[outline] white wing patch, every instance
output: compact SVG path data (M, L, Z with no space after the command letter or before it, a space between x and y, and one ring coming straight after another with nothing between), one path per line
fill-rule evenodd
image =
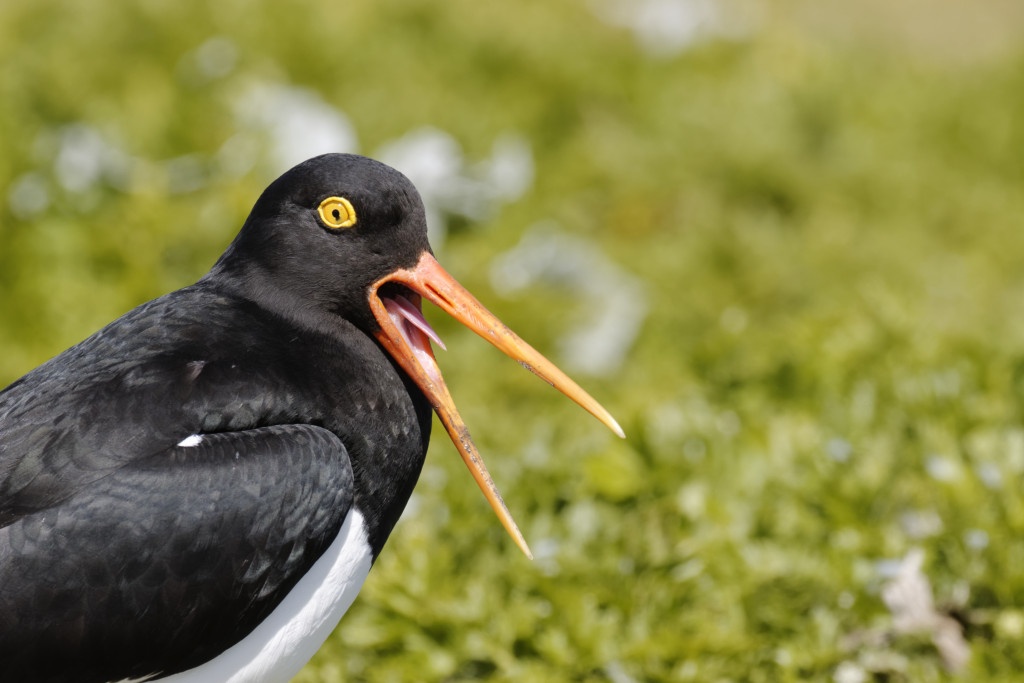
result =
M209 662L184 672L160 679L161 683L286 683L292 679L322 645L355 599L371 568L371 552L363 516L353 508L348 515L337 537L273 612L244 639Z
M183 447L187 448L194 447L198 446L203 440L202 435L194 434L187 437L177 444L178 447Z

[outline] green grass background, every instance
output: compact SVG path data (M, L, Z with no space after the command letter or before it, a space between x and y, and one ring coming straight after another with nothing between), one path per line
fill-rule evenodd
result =
M471 334L427 311L450 347L439 361L492 472L539 559L529 563L504 534L439 428L409 516L399 525L352 610L297 681L935 681L952 679L926 634L896 634L881 595L885 564L921 547L938 606L961 621L971 652L965 680L1012 681L1024 668L1024 12L1011 2L750 2L724 6L735 27L672 54L650 54L628 29L607 25L585 0L538 1L216 2L4 0L0 5L0 385L4 385L133 306L200 277L229 242L258 193L282 169L264 161L241 175L221 173L212 161L239 126L235 111L249 84L260 82L307 87L349 117L365 153L424 125L449 132L471 161L485 158L501 135L520 134L532 148L536 177L526 194L483 220L453 219L441 261L511 326L560 363L558 340L594 305L563 289L539 285L505 298L489 280L490 265L540 220L587 242L640 282L648 316L619 370L581 382L619 418L630 438L623 442ZM102 180L81 193L61 188L54 175L55 139L75 123L90 126L150 167L127 188ZM214 36L238 50L233 69L215 76L196 74L194 51ZM183 157L202 172L202 185L183 193L160 164ZM10 198L27 179L46 189L49 203L37 211L13 211Z

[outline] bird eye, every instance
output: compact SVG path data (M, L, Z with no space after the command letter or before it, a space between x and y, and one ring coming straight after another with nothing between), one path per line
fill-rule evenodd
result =
M351 227L356 224L357 220L355 209L347 199L335 196L324 199L318 207L318 211L321 219L328 227L336 229Z

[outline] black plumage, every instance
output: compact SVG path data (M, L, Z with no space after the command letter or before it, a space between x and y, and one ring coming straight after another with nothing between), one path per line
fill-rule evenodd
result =
M369 284L391 270L412 263L427 246L422 206L411 184L393 169L364 158L331 154L300 165L267 188L229 250L202 281L137 308L0 392L0 680L101 681L186 670L239 640L274 607L335 536L351 504L358 502L367 522L375 558L408 500L424 459L431 421L430 405L366 332L375 325L364 301ZM325 194L343 194L359 207L360 231L333 232L316 222L316 206ZM175 446L192 434L215 435L193 449Z

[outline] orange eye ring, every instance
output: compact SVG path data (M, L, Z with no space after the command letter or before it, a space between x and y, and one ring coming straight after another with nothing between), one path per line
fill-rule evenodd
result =
M335 229L347 228L355 225L357 221L356 212L350 201L342 197L331 196L325 199L321 202L318 208L319 215L324 224L330 228Z

